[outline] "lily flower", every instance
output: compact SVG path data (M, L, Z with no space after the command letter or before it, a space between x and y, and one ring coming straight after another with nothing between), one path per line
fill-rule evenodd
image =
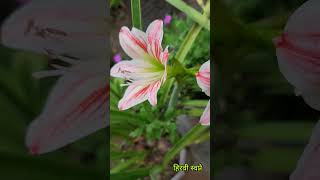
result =
M108 124L108 94L109 90L108 77L108 36L106 28L107 3L102 0L95 0L91 1L83 0L71 0L67 1L59 0L54 1L32 1L16 11L5 21L1 28L1 43L7 46L46 54L53 59L58 59L68 65L66 67L59 64L50 64L54 69L34 73L34 77L41 78L52 76L61 76L57 81L50 93L47 101L41 113L31 124L28 129L26 137L26 144L31 154L41 154L55 150L72 142L107 126Z
M297 95L301 95L307 104L316 110L320 110L320 53L319 49L320 37L320 26L318 22L318 18L320 14L320 1L316 0L309 0L296 10L289 19L282 35L274 40L277 50L277 56L280 70L285 77L295 88ZM313 131L311 138L297 164L296 168L290 176L290 180L315 180L320 179L320 174L318 169L320 160L320 123L318 122Z
M200 67L200 68L199 72L196 75L196 79L199 86L206 95L210 97L210 60L206 62ZM200 119L200 123L203 125L210 125L210 99Z
M118 108L121 110L125 110L134 106L147 100L154 106L157 104L157 93L161 85L165 82L167 74L167 63L169 55L168 47L163 50L161 44L163 36L163 20L155 20L150 24L145 32L139 30L133 27L131 31L126 27L122 27L119 34L120 45L126 53L133 60L124 60L118 63L111 68L111 76L121 78L127 81L126 85L128 86L123 97L118 104Z
M293 15L289 18L284 31L280 37L275 38L274 42L275 42L278 62L280 70L285 77L294 87L297 95L301 95L307 104L316 110L320 110L320 53L319 49L320 37L320 25L317 18L320 14L320 1L316 0L309 0L294 12Z

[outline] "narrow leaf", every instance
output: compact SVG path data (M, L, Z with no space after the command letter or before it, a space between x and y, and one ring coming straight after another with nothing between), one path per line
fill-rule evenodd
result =
M137 152L132 151L128 152L111 152L110 154L110 158L113 160L124 158L135 157L139 157L139 159L143 159L145 157L145 153L143 152Z
M131 10L132 20L132 24L135 28L142 29L141 12L141 5L140 0L131 0Z
M144 168L142 169L138 169L131 171L121 172L113 174L110 175L110 179L123 180L137 179L145 177L149 175L149 172L151 168Z
M204 27L206 29L210 31L210 20L204 15L203 15L199 12L193 8L191 7L181 0L165 0L173 6L175 7L186 14L189 17L200 25Z
M163 167L167 167L167 166L170 162L182 149L191 144L208 128L199 124L195 126L186 134L173 146L165 156L164 159L163 163Z
M126 169L135 164L136 164L137 160L136 156L135 158L133 158L129 160L127 160L123 162L119 163L120 164L110 170L110 174L112 174L120 172Z

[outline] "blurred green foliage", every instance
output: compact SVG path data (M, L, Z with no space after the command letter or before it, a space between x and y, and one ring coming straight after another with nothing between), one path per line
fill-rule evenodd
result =
M110 0L110 6L111 8L119 6L121 4L122 0Z
M124 130L122 134L120 134L128 138L136 138L141 136L145 136L148 141L158 140L162 137L166 136L170 137L173 144L177 138L176 125L173 116L175 114L164 114L159 108L153 107L153 108L146 102L137 106L133 107L131 111L127 112L120 112L117 107L117 105L123 93L123 89L120 90L119 88L123 81L116 79L112 79L111 82L111 112L110 116L111 120L111 132L113 132L113 129L120 128ZM129 129L123 129L126 125L130 125ZM161 90L159 97L163 91ZM121 131L120 129L115 131Z

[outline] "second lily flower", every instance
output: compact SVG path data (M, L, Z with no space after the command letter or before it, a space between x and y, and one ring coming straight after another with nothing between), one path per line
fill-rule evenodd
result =
M206 62L200 67L200 68L199 72L196 75L197 82L199 86L206 95L210 97L210 60ZM203 125L210 125L210 99L200 119L200 123Z

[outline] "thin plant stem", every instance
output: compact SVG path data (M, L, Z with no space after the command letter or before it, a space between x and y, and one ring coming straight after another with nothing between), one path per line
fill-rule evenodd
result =
M141 11L141 5L140 0L131 0L131 10L132 20L132 24L135 28L142 29Z

